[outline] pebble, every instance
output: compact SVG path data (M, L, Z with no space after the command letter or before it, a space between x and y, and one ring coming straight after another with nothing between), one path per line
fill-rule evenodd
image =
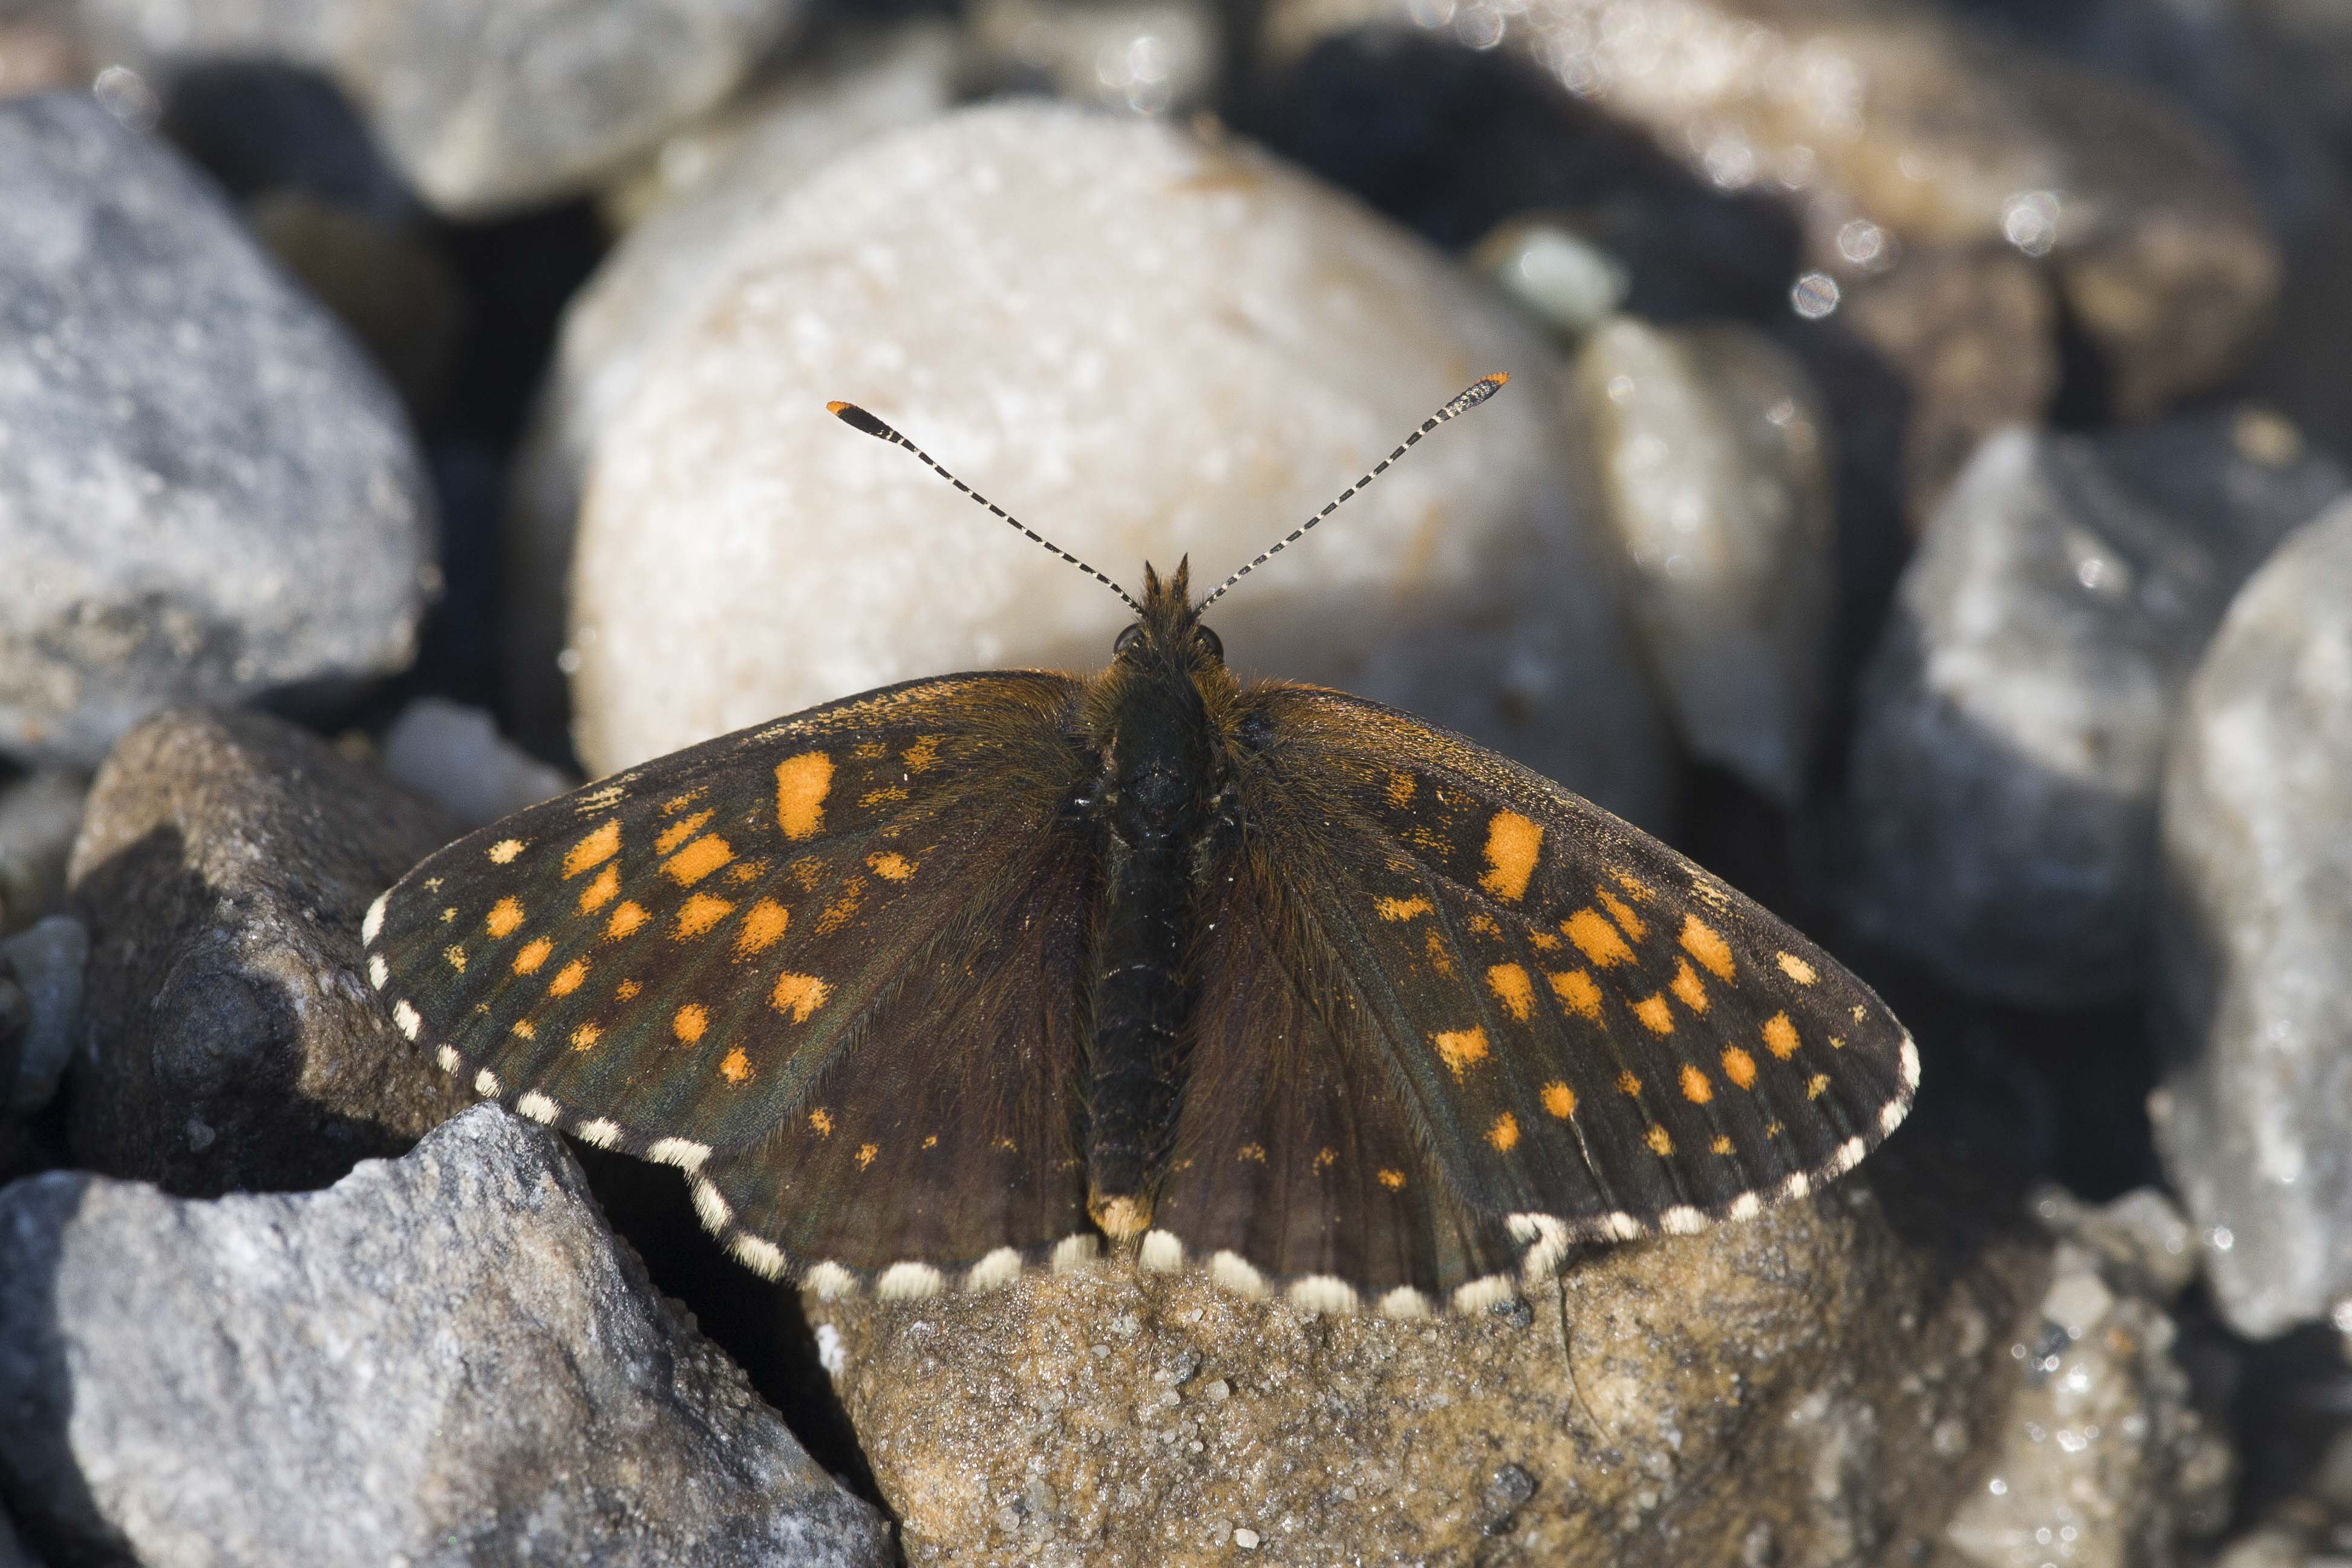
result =
M301 0L185 0L164 7L135 0L88 0L86 12L98 53L161 78L205 59L239 57L287 61L326 72L343 89L415 190L446 216L480 217L572 196L730 94L801 16L803 0L551 0L531 5L484 7L459 0L373 0L327 8Z
M1277 64L1356 26L1416 27L1464 47L1517 52L1596 110L1639 129L1716 191L1774 196L1792 205L1833 303L1845 282L1900 267L1906 250L2000 244L2043 264L2103 365L2116 409L2142 417L2231 370L2263 327L2280 282L2281 258L2226 152L2158 99L2105 75L2066 67L1933 5L1819 0L1530 0L1514 5L1429 5L1421 0L1275 0L1263 21L1264 55Z
M434 513L429 487L394 395L339 328L268 258L215 193L168 149L126 129L86 95L52 93L0 103L0 291L16 326L0 339L0 426L15 458L0 466L0 558L9 562L11 592L0 597L0 752L43 763L93 767L117 738L149 713L175 703L236 703L278 689L322 702L409 664L426 595Z
M77 771L45 769L0 784L0 934L17 930L62 907L68 858L79 826L88 778Z
M2273 416L2247 407L2090 437L2012 430L1985 442L1930 521L1864 679L1850 774L1856 865L1849 907L1862 928L1970 994L2029 1005L2077 1006L2126 998L2141 984L2156 886L2155 833L2158 779L2181 689L2232 593L2278 541L2346 489L2346 473Z
M565 310L555 354L516 458L506 531L509 573L504 631L508 687L527 736L538 741L552 715L558 737L568 698L561 667L574 539L585 468L603 428L667 342L693 323L727 275L735 240L770 217L779 202L811 175L894 130L937 117L953 101L964 53L958 34L943 26L916 24L872 37L858 36L814 55L741 104L677 132L607 195L606 207L626 232Z
M409 702L386 731L380 746L383 769L393 781L438 807L454 823L468 831L566 792L581 782L563 772L536 760L500 736L491 713L441 698L423 697Z
M1593 331L1576 362L1576 384L1593 433L1604 510L1631 570L1630 611L1684 745L1693 755L1723 767L1786 807L1802 795L1822 701L1835 592L1827 422L1801 367L1756 329L1732 324L1671 330L1620 316Z
M73 908L89 931L84 1032L68 1097L75 1156L88 1169L154 1182L184 1194L316 1187L335 1180L363 1156L396 1154L466 1100L396 1032L362 973L359 927L367 906L414 862L457 834L456 825L372 769L281 720L234 712L162 714L124 738L95 779L70 868Z
M0 940L0 973L13 978L24 999L24 1020L18 1035L13 1077L0 1078L0 1111L22 1116L36 1113L50 1102L69 1059L80 1018L89 939L81 922L69 916L52 914L16 934Z
M1559 381L1542 339L1429 247L1246 148L1055 106L1016 103L960 112L875 143L809 183L738 244L730 281L660 357L598 441L573 577L575 740L592 772L614 770L722 731L899 679L1005 664L1097 670L1130 614L1106 592L1006 530L906 455L824 416L831 398L866 405L1043 533L1125 581L1191 553L1197 592L1304 521L1480 373L1509 370L1514 385L1431 439L1328 526L1244 584L1213 617L1238 669L1339 685L1461 730L1638 822L1663 817L1670 763L1613 595L1579 455L1559 433Z
M2352 841L2343 827L2352 817L2352 502L2340 503L2299 532L2242 589L2197 672L2164 773L2155 1030L2169 1068L2150 1104L2158 1152L2204 1242L2204 1265L2222 1316L2236 1331L2259 1339L2322 1315L2352 1294L2352 1147L2341 1109L2352 1092L2352 1005L2343 985L2345 956L2352 948Z
M1482 238L1472 252L1471 265L1569 341L1580 339L1607 321L1626 302L1632 285L1631 272L1622 261L1568 224L1544 217L1528 217L1506 223Z
M721 1353L675 1317L599 1215L578 1166L554 1134L482 1106L432 1134L404 1160L365 1163L325 1192L178 1200L145 1184L58 1172L0 1191L0 1489L46 1538L76 1554L167 1565L216 1563L683 1562L845 1568L892 1562L885 1521L833 1483Z

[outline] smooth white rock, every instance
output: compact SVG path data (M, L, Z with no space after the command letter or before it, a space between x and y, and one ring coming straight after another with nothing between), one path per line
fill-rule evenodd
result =
M1207 143L1160 125L1021 102L955 114L877 143L805 186L741 242L730 281L661 355L597 444L573 576L575 741L592 771L614 770L729 730L899 679L996 665L1098 669L1129 614L1116 599L973 506L902 452L828 417L828 398L862 403L1038 530L1136 588L1146 556L1168 569L1188 552L1209 585L1307 518L1479 374L1511 371L1506 392L1434 435L1370 491L1244 584L1212 615L1238 671L1328 682L1466 731L1637 821L1662 817L1670 763L1622 622L1553 354L1534 331L1422 242L1246 147Z
M441 698L425 697L411 700L384 733L380 752L386 771L400 784L431 800L468 828L483 826L575 787L576 780L530 756L500 736L490 713Z

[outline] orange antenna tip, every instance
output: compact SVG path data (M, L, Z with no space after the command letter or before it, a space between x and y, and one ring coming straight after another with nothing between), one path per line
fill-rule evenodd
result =
M827 403L827 411L845 423L866 435L886 440L897 439L897 434L890 426L856 405L844 401L835 401Z
M853 405L844 401L836 400L828 402L826 405L826 410L830 415L839 416L844 409L851 407Z
M1496 372L1489 374L1485 379L1493 383L1498 386L1508 383L1511 379L1510 374L1507 372Z

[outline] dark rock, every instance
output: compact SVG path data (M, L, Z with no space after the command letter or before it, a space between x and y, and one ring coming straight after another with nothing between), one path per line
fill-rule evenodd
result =
M2162 892L2154 1023L2171 1068L2150 1105L2159 1152L2200 1232L2215 1299L2230 1325L2249 1336L2266 1336L2332 1310L2339 1330L2352 1322L2352 1136L2342 1110L2352 1099L2352 997L2343 981L2352 944L2352 504L2338 504L2284 545L2240 593L2190 688L2163 778Z
M166 149L126 129L86 95L51 94L0 104L0 289L12 325L0 338L0 422L11 458L0 467L0 559L8 562L10 591L0 598L0 750L39 760L93 766L114 740L149 713L173 704L242 701L275 689L320 700L407 665L423 608L434 515L428 487L394 398L335 324L265 257L215 192Z
M79 1029L89 948L88 935L79 921L63 915L47 917L25 931L0 941L0 976L16 993L14 1043L0 1038L0 1114L28 1114L47 1106L67 1065ZM0 1003L0 1037L10 1034L10 1007Z
M2130 994L2140 980L2154 878L2157 785L2180 689L2234 590L2284 535L2345 490L2346 475L2273 415L2249 408L2093 437L2009 432L1985 443L1930 521L1866 676L1850 776L1857 864L1850 907L1864 929L1972 994L2032 1005L2086 1005Z
M142 1184L55 1172L0 1190L0 1488L42 1535L79 1553L153 1564L457 1563L877 1564L889 1561L887 1530L871 1509L838 1490L722 1354L678 1319L599 1217L578 1167L555 1136L485 1107L439 1131L399 1162L366 1163L325 1193L180 1201Z
M365 1156L397 1153L461 1103L392 1026L363 978L358 929L365 909L386 886L457 831L437 811L309 734L264 714L190 712L161 715L123 739L95 780L72 867L74 906L91 933L85 1037L68 1087L75 1152L87 1167L191 1194L323 1186Z

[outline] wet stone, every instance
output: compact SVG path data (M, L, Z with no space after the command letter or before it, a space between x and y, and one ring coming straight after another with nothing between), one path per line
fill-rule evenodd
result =
M1827 420L1801 367L1761 333L1739 325L1664 330L1622 316L1596 329L1583 347L1574 372L1582 406L1592 424L1603 509L1631 570L1630 609L1683 742L1693 755L1727 769L1765 795L1791 807L1803 792L1822 700L1834 593Z
M575 739L591 771L609 770L819 701L942 670L1016 665L1099 669L1129 612L1109 595L1011 532L907 456L824 416L832 398L864 404L1048 537L1121 580L1188 554L1207 587L1305 520L1484 370L1508 369L1512 386L1423 445L1333 521L1243 584L1213 617L1238 669L1341 686L1461 730L1637 821L1662 819L1671 765L1613 592L1552 354L1539 333L1429 247L1247 148L1053 106L1016 103L961 112L874 142L801 188L735 244L729 279L646 371L597 441L573 579Z
M86 1167L190 1194L322 1186L362 1157L398 1152L463 1101L394 1029L362 973L360 925L368 905L414 863L457 832L438 811L304 731L258 713L163 714L127 736L97 775L72 865L73 901L91 940L83 1039L68 1089L76 1155Z
M2240 593L2195 678L2165 771L2155 1030L2169 1068L2149 1107L2165 1167L2198 1228L2215 1298L2232 1329L2258 1338L2341 1309L2352 1291L2352 1147L2341 1109L2352 1092L2352 1005L2342 980L2352 944L2352 842L2343 826L2352 816L2352 504L2338 504L2287 542Z
M1860 926L1972 994L2033 1005L2084 1005L2126 997L2141 981L2155 885L2158 780L2182 688L2234 590L2284 537L2346 489L2345 473L2273 414L2242 408L2088 437L2010 431L1985 442L1940 505L1899 585L1895 609L1864 675L1850 778L1856 858L1850 906Z
M455 1562L779 1563L838 1568L890 1562L887 1527L811 1460L732 1363L676 1315L599 1216L579 1168L554 1134L484 1106L446 1125L398 1162L366 1162L323 1193L178 1200L145 1184L58 1172L0 1188L0 1489L76 1561L124 1558L143 1563Z
M12 458L0 466L0 549L11 588L0 597L0 752L41 763L94 766L114 740L149 713L172 704L242 702L265 693L317 704L408 665L424 605L433 521L432 497L395 399L339 327L263 254L215 191L166 148L126 129L87 95L55 93L0 103L0 289L14 324L0 339L0 424Z

